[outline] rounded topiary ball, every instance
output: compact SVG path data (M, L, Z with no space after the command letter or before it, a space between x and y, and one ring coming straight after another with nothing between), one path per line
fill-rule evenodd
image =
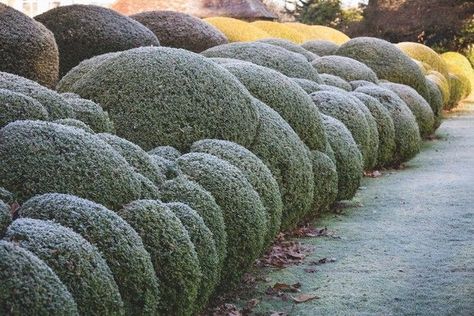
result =
M329 156L322 152L318 151L310 151L310 158L312 162L312 167L314 175L314 195L312 207L312 212L317 213L328 210L337 197L338 191L338 177L336 165Z
M127 314L156 313L160 297L158 283L149 254L145 249L141 239L132 227L115 213L101 205L72 195L54 193L50 193L33 197L24 203L18 211L18 216L43 220L49 220L71 229L80 235L89 242L97 247L106 261L118 286L124 305Z
M249 145L255 136L258 122L257 113L251 105L251 96L237 79L218 65L199 55L183 50L159 47L161 48L141 48L126 51L109 58L98 67L91 70L73 85L70 90L101 105L109 114L115 125L117 135L135 143L144 149L149 150L159 145L169 145L181 150L186 150L195 141L205 138L215 138L231 140L243 145Z
M243 172L231 164L212 155L201 153L190 153L180 157L177 162L183 173L198 183L213 195L223 214L227 235L227 255L222 273L221 287L226 288L231 287L237 283L256 258L260 255L263 248L264 239L268 230L268 223L265 209L258 194L246 178Z
M207 139L194 143L191 148L191 152L200 152L210 154L226 161L233 165L242 171L246 178L250 183L259 195L267 214L268 222L268 232L265 238L265 245L269 245L278 233L280 229L281 220L283 205L278 185L271 172L268 168L257 156L247 149L237 144L228 141Z
M180 175L180 172L176 165L174 161L164 158L158 155L150 154L149 155L154 165L159 169L160 173L164 175L167 180L173 179L174 178Z
M370 112L375 121L377 126L378 144L376 158L376 167L381 167L390 164L393 158L396 149L395 136L395 128L389 110L384 107L377 99L366 94L358 92L354 92L350 94L362 102Z
M320 74L321 82L322 84L331 86L336 87L345 91L352 91L352 87L351 86L348 82L341 78L337 76L329 74L323 73Z
M4 72L0 72L0 89L4 89L23 94L36 100L45 108L51 120L66 118L74 118L74 112L72 108L64 98L54 91L50 90L31 80L12 74Z
M4 234L7 228L10 224L12 220L11 212L10 208L4 201L0 199L0 238Z
M426 100L414 89L406 85L399 84L393 83L382 83L381 86L389 89L397 94L408 106L415 117L418 125L421 136L425 137L429 135L433 132L434 119L434 115L432 110L430 106Z
M378 84L364 80L354 80L349 82L353 90L357 89L358 87L365 86L377 86Z
M268 39L264 39L256 41L259 42L277 46L281 47L295 53L301 54L302 55L310 62L319 57L315 54L292 42L288 40L276 38L270 38Z
M171 146L159 146L147 152L152 155L157 155L169 160L174 161L179 158L182 154L180 151L175 148Z
M305 92L309 94L313 92L318 91L320 90L319 83L310 80L298 78L291 78L293 82L294 82L300 86Z
M325 147L326 138L319 111L314 105L307 93L289 78L282 74L274 70L246 62L239 62L235 63L225 63L222 66L231 72L248 90L253 96L266 104L279 113L289 124L295 131L303 142L312 150L321 150Z
M421 138L418 126L415 117L404 101L398 97L398 95L391 91L382 87L374 86L365 86L357 88L357 89L354 91L364 93L375 98L389 111L393 121L395 130L395 136L396 150L391 163L394 164L399 164L412 158L419 152L421 145Z
M294 53L278 46L258 42L248 43L240 43L227 44L214 47L202 52L203 55L207 57L232 58L246 61L276 70L287 76L312 80L318 82L319 78L318 72L311 65L302 55Z
M174 179L165 182L160 188L161 200L167 202L181 202L188 205L198 213L202 218L204 222L213 234L218 256L219 274L227 254L227 236L223 213L213 196L200 185L193 181L189 180L183 176L179 176Z
M324 73L334 75L340 77L346 81L363 80L376 83L378 80L377 76L371 68L364 64L354 59L346 57L332 55L334 56L325 56L317 58L312 61L312 65L317 69L319 73Z
M96 136L98 137L107 143L123 156L128 163L134 168L136 172L140 173L152 181L154 184L159 185L165 180L165 176L154 162L150 155L137 145L118 136L106 133L101 133Z
M159 42L155 35L146 27L134 20L110 9L102 7L90 5L70 5L55 8L35 17L36 20L44 24L48 29L52 31L56 40L59 50L59 68L61 77L65 75L69 70L77 65L84 60L100 54L125 50L142 46L159 46Z
M14 201L14 197L12 193L4 188L2 187L0 187L0 200L4 201L2 202L10 203Z
M192 315L202 275L197 254L188 233L183 225L173 212L163 203L157 200L138 200L124 206L118 213L121 217L131 225L141 237L145 248L149 252L160 285L161 301L159 313L165 315Z
M443 96L440 89L437 84L433 81L429 79L427 79L427 85L430 95L429 104L434 114L434 120L433 129L436 130L441 124L442 119L443 117L442 113L443 105Z
M112 208L116 208L141 196L140 181L131 167L121 155L104 141L94 135L79 129L53 123L34 121L16 121L0 129L0 185L13 192L20 202L25 200L37 194L52 192L62 192L77 195L97 202Z
M364 167L369 170L372 166L373 160L371 156L373 153L369 146L376 140L378 140L378 136L374 135L371 135L368 123L361 107L364 106L359 100L355 100L346 94L327 91L321 91L310 94L314 104L319 108L321 112L337 119L343 123L350 131L362 154L364 161Z
M70 229L55 223L36 219L22 218L14 221L8 228L5 239L16 244L32 253L45 262L55 273L73 296L80 314L98 314L102 315L123 314L124 310L123 303L117 285L107 264L98 250L82 237Z
M0 67L0 71L11 73L33 80L47 87L54 88L58 80L59 64L58 48L56 44L54 35L43 25L39 23L22 13L4 4L0 3Z
M415 62L394 45L384 40L370 37L358 37L352 39L345 43L337 50L336 55L348 57L355 59L365 64L374 71L379 79L384 79L392 82L405 84L410 86L426 99L428 96L428 92L425 79L423 74Z
M322 56L330 55L334 55L337 50L340 46L330 41L322 40L311 40L303 43L301 46L305 49L317 55Z
M129 16L144 25L154 33L159 40L160 44L167 47L181 48L198 53L212 47L227 43L228 41L224 34L212 25L200 19L184 13L171 11L148 11Z
M88 133L95 134L95 133L88 125L81 121L74 119L69 118L67 119L61 119L53 121L53 123L55 123L71 127L78 128Z
M351 199L355 194L360 184L363 173L363 158L350 132L344 124L335 118L322 114L323 121L331 148L333 149L336 161L336 166L338 178L338 187L337 200L344 200Z
M10 90L0 89L0 129L11 122L18 120L25 120L29 119L34 120L48 120L49 116L45 108L36 100L21 93L18 93Z
M196 305L195 312L200 312L207 304L209 299L218 283L220 275L220 270L221 268L218 263L219 259L216 248L212 232L208 228L199 214L187 205L179 202L174 202L165 204L178 218L186 229L193 244L197 255L202 273L202 278L198 290L198 294L195 305Z
M279 114L261 101L254 99L254 104L260 115L260 124L256 139L252 145L248 148L267 165L279 185L283 203L282 221L281 225L282 229L287 229L292 227L298 223L310 210L313 199L313 191L314 185L312 167L308 149L295 132Z
M5 315L53 315L57 316L68 315L79 315L76 303L71 294L55 273L51 270L45 262L41 260L30 252L13 243L0 240L0 312Z
M73 109L75 118L87 124L90 128L96 132L100 133L102 132L111 133L115 130L112 122L109 117L107 112L103 110L101 106L89 100L83 99L79 96L71 93L63 93L62 95L67 101Z

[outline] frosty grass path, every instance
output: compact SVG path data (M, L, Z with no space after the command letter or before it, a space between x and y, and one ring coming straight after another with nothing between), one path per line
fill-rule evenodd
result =
M341 215L327 215L317 222L317 227L326 227L342 238L338 239L326 237L301 239L301 243L314 245L314 250L303 264L264 274L268 281L258 284L257 293L249 293L250 297L261 301L253 310L256 314L270 315L271 311L282 312L292 315L474 315L474 103L469 103L447 118L437 133L441 139L425 142L422 153L406 164L407 169L386 173L375 179L365 179L352 207L344 209ZM319 299L297 304L264 294L265 290L277 282L292 284L298 282L302 283L301 293L314 293ZM335 258L335 262L312 266L307 263L324 258Z

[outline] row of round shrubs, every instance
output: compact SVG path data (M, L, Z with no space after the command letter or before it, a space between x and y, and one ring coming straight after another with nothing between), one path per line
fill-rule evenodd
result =
M27 79L8 73L0 73L0 95L6 106L0 116L0 195L0 253L1 278L0 312L26 314L143 314L188 315L200 313L212 295L232 287L272 241L278 232L328 209L336 200L351 199L358 189L364 170L393 166L410 159L419 151L422 138L434 132L441 120L441 110L451 98L443 99L442 87L422 71L429 67L413 60L392 44L378 39L338 39L338 45L320 41L300 45L280 38L241 43L217 43L200 54L173 48L149 47L109 53L83 61L64 75L55 92ZM170 13L161 19L167 28L185 21L197 23ZM154 15L142 14L138 19L159 31ZM254 27L270 30L274 23L252 23ZM10 206L15 200L22 206L11 215ZM64 21L73 26L78 20L76 13ZM308 34L303 25L295 24L292 29ZM26 282L26 275L35 275L35 282ZM451 93L452 85L438 72L446 81L447 92ZM55 18L54 10L43 15Z

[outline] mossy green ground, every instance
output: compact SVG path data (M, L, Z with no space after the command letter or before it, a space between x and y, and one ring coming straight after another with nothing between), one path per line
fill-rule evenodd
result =
M378 179L365 178L360 191L350 207L342 209L342 214L328 214L314 222L317 227L327 226L328 230L335 233L340 239L327 237L305 238L299 241L314 248L302 264L279 270L260 270L256 272L268 281L257 283L257 290L241 295L242 299L258 298L261 302L253 309L254 315L270 315L272 311L285 312L289 315L472 315L474 304L472 297L474 290L474 230L474 210L472 206L472 180L474 176L474 102L466 114L453 113L437 132L439 139L424 143L422 152L407 164L404 170L384 172ZM295 305L291 300L285 301L264 294L265 290L277 282L291 284L302 282L301 293L313 293L321 298ZM335 258L335 262L312 266L308 263L323 258ZM308 268L317 269L314 273L304 272ZM296 296L300 293L289 293Z

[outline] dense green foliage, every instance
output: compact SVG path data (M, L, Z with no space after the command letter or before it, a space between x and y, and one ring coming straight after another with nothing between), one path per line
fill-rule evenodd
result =
M376 83L378 80L377 76L374 71L364 64L354 59L346 57L340 56L323 56L312 61L312 65L317 69L320 74L324 73L334 75L339 77L347 81L364 80Z
M319 57L318 56L318 55L311 52L307 50L303 47L292 42L291 41L277 38L267 38L269 39L264 39L256 41L259 42L264 43L281 47L295 53L302 55L310 62Z
M340 46L330 41L322 40L310 40L312 41L307 41L301 45L303 48L319 56L321 56L334 55L337 50Z
M25 120L29 119L34 120L48 120L49 115L45 108L36 100L23 94L4 89L0 89L0 129L11 122L18 120Z

